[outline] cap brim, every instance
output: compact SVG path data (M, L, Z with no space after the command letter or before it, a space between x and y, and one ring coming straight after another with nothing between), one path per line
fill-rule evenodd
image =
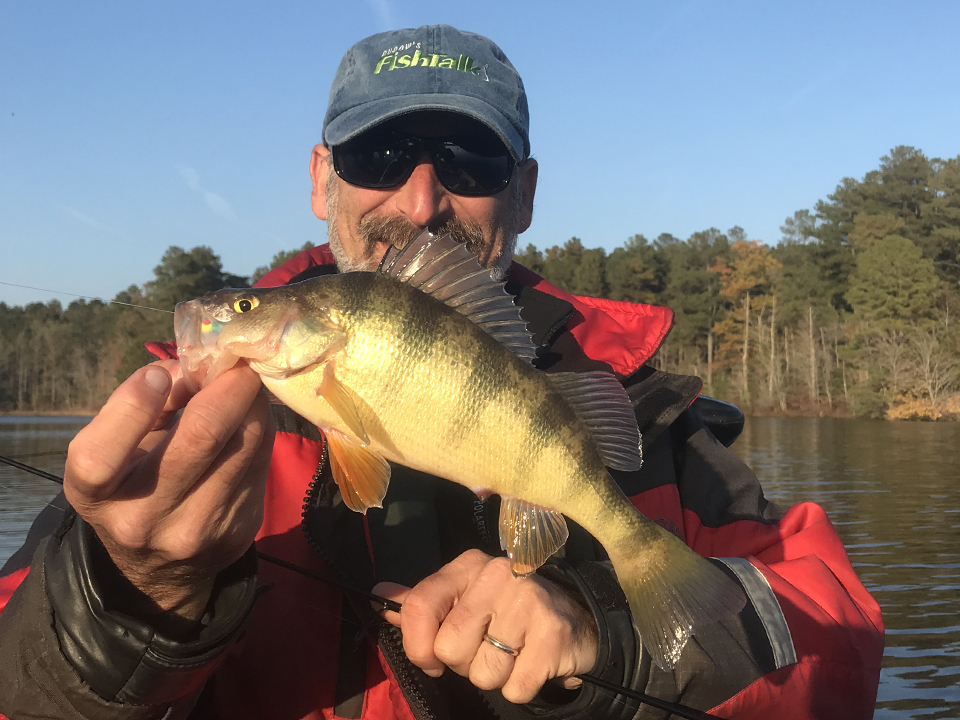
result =
M387 120L415 112L431 110L451 111L470 117L488 126L507 146L516 161L522 161L526 156L523 139L514 126L495 108L485 101L473 97L456 94L416 94L380 99L356 106L342 113L325 127L323 137L325 144L332 146L340 144Z

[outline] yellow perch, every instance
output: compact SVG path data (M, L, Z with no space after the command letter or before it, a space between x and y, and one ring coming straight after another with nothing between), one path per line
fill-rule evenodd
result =
M637 470L640 466L639 434L630 401L616 377L602 372L546 374L534 368L535 350L512 299L463 246L425 232L401 251L391 250L377 271L324 276L297 284L268 289L223 290L177 306L175 322L179 353L186 376L202 386L244 357L278 399L325 431L333 473L345 503L358 512L380 505L390 479L389 461L457 482L479 492L501 494L500 537L516 575L532 573L565 543L567 532L564 514L599 539L611 559L644 646L660 668L672 668L693 629L738 612L745 602L739 586L671 534L639 513L611 479L606 468Z

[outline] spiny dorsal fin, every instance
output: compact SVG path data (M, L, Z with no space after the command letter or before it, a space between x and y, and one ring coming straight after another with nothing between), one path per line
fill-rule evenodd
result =
M463 314L519 357L532 363L536 356L536 349L513 298L503 289L503 283L493 279L491 270L480 265L476 257L448 234L436 236L425 230L401 250L391 247L381 261L378 271L419 289Z
M641 438L631 402L625 390L615 376L602 371L592 371L581 373L554 373L546 375L561 394L591 431L605 465L616 470L639 470L642 464Z

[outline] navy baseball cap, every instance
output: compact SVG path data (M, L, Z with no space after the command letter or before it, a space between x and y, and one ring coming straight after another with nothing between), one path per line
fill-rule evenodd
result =
M460 31L448 25L435 25L380 33L362 40L347 50L334 77L323 127L323 141L328 146L338 145L387 120L410 113L427 110L453 111L475 119L494 131L519 161L529 157L529 114L525 91L519 74L499 47L484 36Z

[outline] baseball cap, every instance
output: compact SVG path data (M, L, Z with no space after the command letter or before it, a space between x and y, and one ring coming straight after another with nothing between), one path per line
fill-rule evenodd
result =
M323 127L323 142L329 146L338 145L387 120L410 113L427 110L446 110L466 115L486 125L504 142L517 161L529 156L529 114L525 91L519 74L498 46L482 35L461 31L449 25L434 25L381 33L361 40L346 51L333 80Z

